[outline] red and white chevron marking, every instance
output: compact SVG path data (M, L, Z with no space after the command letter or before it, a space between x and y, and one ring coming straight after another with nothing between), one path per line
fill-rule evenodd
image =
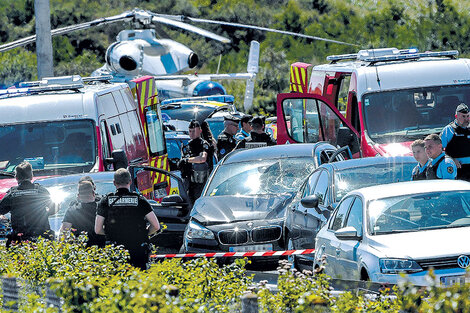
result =
M224 257L255 257L278 256L297 255L310 254L314 253L315 249L306 249L302 250L296 250L274 251L259 251L239 252L235 252L201 253L197 253L175 254L169 254L151 255L150 258L190 258L207 257L211 258Z

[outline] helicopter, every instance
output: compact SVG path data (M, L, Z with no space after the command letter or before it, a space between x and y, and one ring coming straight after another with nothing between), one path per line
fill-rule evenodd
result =
M123 30L116 36L116 41L107 48L105 56L105 64L93 72L91 76L112 75L115 82L127 82L136 77L146 75L155 76L159 96L163 99L179 97L206 96L227 93L223 85L213 80L228 79L247 79L247 89L245 97L245 109L251 108L250 93L252 98L255 77L258 71L259 55L259 43L252 43L250 49L247 73L223 74L181 75L181 74L197 65L199 61L198 55L185 45L170 39L157 38L157 33L151 26L161 24L185 30L225 44L231 43L230 39L187 23L190 22L224 25L284 34L348 45L355 45L349 43L313 36L251 25L212 20L194 18L180 15L157 14L149 11L136 8L118 15L96 19L91 21L51 30L51 36L63 35L75 31L118 22L131 22L135 28ZM33 35L0 46L1 52L35 42L37 36Z

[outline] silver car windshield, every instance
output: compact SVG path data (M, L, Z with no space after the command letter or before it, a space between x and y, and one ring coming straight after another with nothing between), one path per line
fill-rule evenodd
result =
M236 195L275 194L293 192L297 191L306 178L315 168L313 158L301 157L303 158L287 158L238 163L228 164L220 166L211 181L205 194L207 196Z
M424 230L449 228L470 226L470 192L466 191L452 191L450 192L437 192L414 195L400 196L374 200L369 203L367 209L368 227L370 235L376 235Z
M378 164L373 164L369 166L350 168L338 171L335 171L335 202L339 202L347 193L353 190L374 185L406 181L410 181L413 168L416 166L416 162L412 163Z

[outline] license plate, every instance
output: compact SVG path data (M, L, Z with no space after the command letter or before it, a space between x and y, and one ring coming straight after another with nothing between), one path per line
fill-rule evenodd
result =
M440 278L441 285L446 286L452 286L457 284L461 284L461 285L465 284L465 276L463 275L458 275L454 276L445 276Z
M263 251L271 251L272 249L272 244L263 244L261 245L254 245L242 246L230 247L229 250L231 252L244 252Z

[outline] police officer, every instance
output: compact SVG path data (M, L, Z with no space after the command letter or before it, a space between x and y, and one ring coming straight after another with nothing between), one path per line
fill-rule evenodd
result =
M201 194L209 173L207 160L209 149L209 144L201 138L201 132L202 132L200 123L196 120L192 120L189 125L189 135L191 140L184 146L182 148L182 157L178 165L185 183L186 187L188 190L188 195L193 203L199 198Z
M455 179L457 174L457 167L452 158L446 156L442 149L442 145L440 137L436 134L430 134L424 139L425 143L425 150L427 155L431 160L426 170L426 180L435 179Z
M250 136L242 140L237 144L236 149L243 148L251 148L276 145L276 142L272 139L270 135L264 132L264 121L262 117L258 116L253 118L250 122L252 129Z
M72 201L64 217L60 231L62 233L72 229L77 237L81 232L86 232L88 237L87 246L96 245L103 248L105 244L105 236L96 234L94 229L96 213L97 213L97 206L98 200L95 194L94 184L88 180L83 180L79 182L78 189L78 194L77 201Z
M98 205L97 213L95 221L95 234L106 235L107 240L117 245L122 245L129 251L130 257L130 264L145 271L149 258L149 236L161 229L158 220L149 203L143 196L133 192L130 192L131 176L127 169L121 168L114 173L114 184L117 190L115 193L111 193L102 198ZM148 229L146 225L147 220L150 224Z
M236 117L230 116L224 116L224 130L218 137L217 143L218 159L220 160L234 149L237 143L237 141L234 137L238 129L239 121Z
M8 237L7 244L7 248L13 242L19 242L23 240L33 240L40 236L53 239L53 233L50 228L48 216L55 213L55 207L46 188L38 184L32 182L33 175L31 163L25 162L21 162L15 169L15 177L19 186L12 187L0 202L0 214L11 213L11 218L12 234Z
M430 161L425 151L425 144L424 140L420 139L416 139L411 145L413 156L418 163L412 171L412 180L425 180L426 178L426 171L428 164L429 166Z
M469 109L466 104L462 103L457 106L455 113L455 120L446 126L441 133L442 145L447 155L453 158L457 166L457 178L470 181L470 130L469 126L470 118L470 114Z
M241 130L235 136L236 139L240 141L250 136L250 132L252 131L252 127L251 126L250 121L252 118L252 116L250 115L244 115L240 120Z

